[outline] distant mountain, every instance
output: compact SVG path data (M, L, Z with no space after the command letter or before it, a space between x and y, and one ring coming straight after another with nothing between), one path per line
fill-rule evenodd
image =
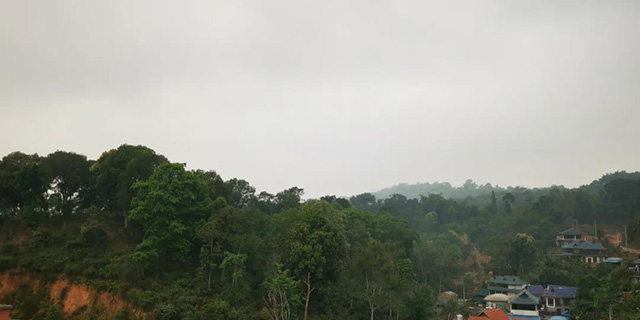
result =
M383 199L394 194L400 194L405 196L408 198L418 198L422 195L435 194L440 194L446 198L459 199L463 198L481 196L489 194L493 191L503 191L508 190L498 186L494 186L489 183L480 185L471 180L467 180L462 186L454 186L447 182L437 182L429 183L429 182L413 184L401 183L397 185L383 189L373 193L377 199Z
M502 193L509 192L518 193L527 190L543 191L547 189L556 188L564 188L561 186L551 186L543 188L507 187L494 186L489 183L483 184L479 184L469 179L461 186L454 186L447 182L420 183L412 184L402 183L371 193L378 199L384 199L394 194L400 194L408 198L418 198L422 195L435 194L441 194L444 198L461 199L472 197L481 197L489 195L493 191L496 193ZM589 184L581 186L580 188L592 194L597 194L607 183L617 179L623 179L636 180L640 179L640 172L633 172L617 171L617 172L605 174L599 179L595 180Z

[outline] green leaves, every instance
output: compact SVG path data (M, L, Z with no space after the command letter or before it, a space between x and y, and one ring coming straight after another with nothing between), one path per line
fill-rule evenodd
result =
M150 261L155 257L175 262L192 263L191 254L194 250L194 242L197 230L204 224L212 209L212 202L208 195L208 190L200 175L185 171L184 166L180 164L162 164L147 181L138 183L134 187L139 193L133 200L129 218L140 223L144 231L144 239L137 247L131 258L148 266Z

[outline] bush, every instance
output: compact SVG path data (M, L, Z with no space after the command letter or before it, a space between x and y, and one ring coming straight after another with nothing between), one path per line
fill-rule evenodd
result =
M128 320L130 319L130 315L129 311L125 310L121 310L116 313L114 320Z
M81 235L84 242L87 246L92 247L105 247L108 241L108 237L107 233L105 229L97 220L93 219L89 219L82 225L81 230Z
M177 310L173 304L165 303L157 306L154 313L157 320L177 320L179 319ZM216 318L211 318L214 319Z
M60 307L54 305L50 305L46 310L44 316L44 320L64 320L64 314Z

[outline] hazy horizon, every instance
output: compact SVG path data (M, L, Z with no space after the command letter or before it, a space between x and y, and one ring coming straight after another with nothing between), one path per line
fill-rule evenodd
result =
M401 183L445 181L460 186L466 179L503 186L545 187L553 184L574 187L587 184L608 172L640 170L640 107L640 40L640 2L565 1L507 2L503 3L398 1L388 2L235 1L231 3L203 1L170 4L147 1L114 1L99 3L54 0L41 3L26 1L3 1L0 26L0 155L15 151L45 155L58 149L82 153L95 160L101 153L125 143L146 145L173 161L186 163L190 169L214 169L226 179L241 177L260 190L275 192L294 186L305 188L305 198L333 194L343 196L375 191Z

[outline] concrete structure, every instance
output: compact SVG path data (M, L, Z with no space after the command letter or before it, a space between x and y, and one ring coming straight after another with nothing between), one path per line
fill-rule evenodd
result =
M540 299L525 289L515 296L510 300L510 319L511 315L516 316L524 316L528 319L530 318L534 319L540 316L539 303L540 305Z
M500 309L508 311L509 307L510 297L504 294L496 293L498 294L493 294L489 295L484 298L485 304L485 308L488 309Z
M560 315L571 310L573 307L573 303L576 297L578 287L561 286L553 285L549 285L544 291L542 296L544 307L544 314L549 316L554 315Z
M525 288L526 282L517 276L496 276L487 281L487 288L490 294L494 294L499 293L508 295L512 297L516 295L519 292Z
M563 247L570 242L583 241L587 240L588 234L584 232L576 227L578 226L577 221L574 220L572 228L568 229L557 234L556 239L556 245L559 247Z
M593 264L598 264L603 261L607 258L607 254L606 249L599 243L592 240L581 241L571 242L562 247L562 256L569 258L577 259L590 265Z

